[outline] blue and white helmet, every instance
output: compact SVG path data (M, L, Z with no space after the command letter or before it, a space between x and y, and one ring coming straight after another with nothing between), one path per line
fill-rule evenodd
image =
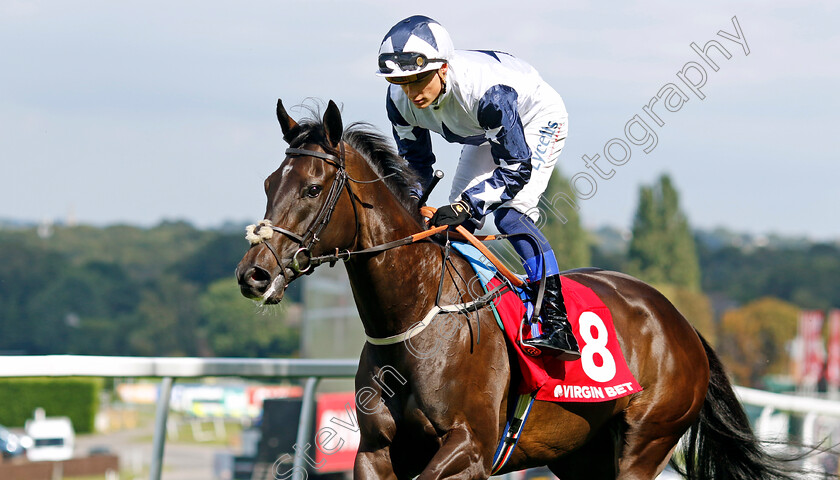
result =
M384 38L380 46L378 61L379 68L376 72L377 76L388 77L397 77L415 75L428 71L438 69L452 58L454 47L449 34L437 21L425 16L415 15L401 21L391 28Z

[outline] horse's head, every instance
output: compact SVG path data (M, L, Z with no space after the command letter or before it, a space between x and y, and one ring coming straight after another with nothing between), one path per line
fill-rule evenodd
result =
M334 102L330 101L321 122L298 123L291 119L278 99L277 114L284 138L291 145L281 166L266 179L264 185L267 198L267 205L264 219L257 225L249 226L247 238L252 245L237 267L236 274L242 294L250 298L260 298L267 304L279 303L290 281L308 272L312 267L311 258L325 253L351 249L356 241L358 215L347 180L346 156L355 154L342 140L343 126L340 111Z

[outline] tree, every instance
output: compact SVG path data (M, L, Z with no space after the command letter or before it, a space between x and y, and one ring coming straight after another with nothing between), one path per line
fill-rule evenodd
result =
M134 311L137 303L137 290L126 274L118 265L96 262L75 266L63 255L49 251L37 243L19 243L15 241L0 242L0 330L0 350L34 354L88 353L116 353L101 350L109 342L101 338L92 343L83 332L87 318L116 317ZM95 352L77 348L76 341L98 347ZM115 323L113 333L125 334L123 329Z
M63 254L73 265L81 265L95 261L120 265L136 280L145 281L152 280L167 272L168 267L191 255L212 239L219 235L215 232L197 229L185 222L164 222L152 228L143 228L126 225L114 225L102 228L90 226L56 227L53 236L43 242L44 248Z
M840 282L840 246L829 244L815 244L804 248L764 246L760 247L741 247L729 246L713 250L701 248L701 257L703 268L703 287L705 291L725 293L729 297L742 303L764 296L770 296L785 300L810 309L826 309L840 306L840 291L837 287Z
M201 316L200 336L204 338L212 354L218 356L259 357L275 357L292 355L300 348L300 330L288 325L286 321L288 309L294 307L286 302L280 305L269 307L257 307L255 303L243 298L233 277L217 281L211 284L206 292L200 296L198 305Z
M0 321L0 351L31 354L46 353L60 353L52 350L51 339L61 338L64 326L60 319L53 318L43 319L39 314L45 310L34 312L31 307L38 307L50 298L42 294L52 289L57 274L65 271L69 266L65 258L60 255L47 251L32 243L14 239L0 242Z
M788 371L790 360L785 345L797 335L799 308L794 305L772 297L764 297L736 309L730 310L723 315L720 326L721 340L718 346L718 350L723 361L738 383L749 386L761 386L763 377L768 374L782 374Z
M203 288L219 279L232 277L235 267L249 246L242 233L230 234L220 233L194 252L173 264L168 269L168 273L175 274Z
M668 175L662 175L655 187L642 186L640 190L639 205L633 222L633 234L628 253L628 271L651 283L676 285L698 291L700 284L700 272L696 246L685 215L680 211L678 194Z
M196 335L199 318L197 305L198 289L193 285L173 276L163 275L143 287L136 313L135 327L130 331L129 338L130 347L133 354L147 356L193 356L206 354L207 350L202 342L202 338Z

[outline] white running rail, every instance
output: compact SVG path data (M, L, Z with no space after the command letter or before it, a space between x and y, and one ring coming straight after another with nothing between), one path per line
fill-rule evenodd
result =
M161 377L161 395L157 408L150 480L160 480L165 437L165 428L169 407L169 396L174 379L216 376L278 377L307 379L304 390L303 407L298 430L298 444L304 444L312 427L309 412L314 406L314 397L318 381L322 378L353 378L359 365L357 359L281 359L125 357L69 355L48 355L44 356L0 356L0 377L53 377L76 376L107 377ZM735 391L743 403L763 407L762 417L768 416L775 411L806 414L802 441L806 444L815 444L814 425L819 416L840 417L840 401L773 393L736 386ZM304 460L301 454L295 461L295 465L303 465Z
M306 378L296 444L303 445L310 436L312 412L314 407L316 387L321 378L331 378L354 377L358 366L358 359L281 359L125 357L70 355L48 355L43 356L0 356L0 377L53 377L76 376L107 377L161 377L160 393L156 414L152 457L150 467L150 480L160 480L166 433L166 424L173 381L177 378L191 378L211 376L232 376ZM304 449L296 449L294 461L294 480L302 480Z

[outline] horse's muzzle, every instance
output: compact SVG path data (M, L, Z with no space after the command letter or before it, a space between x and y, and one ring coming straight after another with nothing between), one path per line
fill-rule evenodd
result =
M236 277L242 294L249 298L256 298L261 297L263 293L267 290L271 280L271 276L269 272L258 266L253 265L245 268L237 268Z
M238 268L236 274L241 293L246 297L254 299L260 299L267 304L275 304L280 302L283 298L286 286L286 278L281 274L272 275L268 270L256 265L252 265L242 268Z

